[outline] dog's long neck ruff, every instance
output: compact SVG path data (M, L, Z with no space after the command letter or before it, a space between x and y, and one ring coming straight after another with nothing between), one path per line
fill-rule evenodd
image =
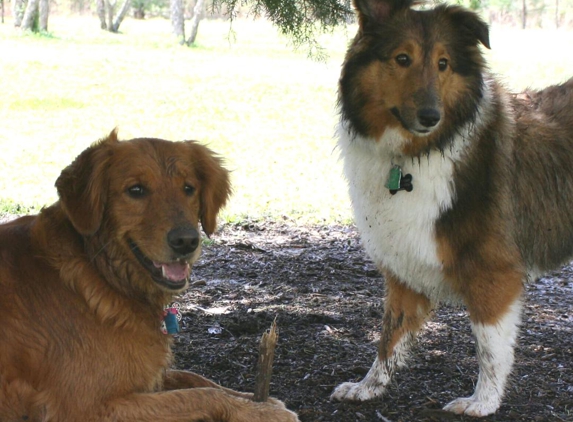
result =
M349 122L342 120L338 130L338 143L344 162L344 170L349 186L349 191L357 224L366 250L378 266L389 269L402 280L411 284L411 288L425 294L436 302L441 298L457 301L458 299L443 281L442 265L439 259L435 237L435 224L442 214L453 206L456 200L455 173L457 167L474 146L473 141L494 119L493 84L487 80L474 118L457 131L446 149L434 148L422 157L405 156L401 152L406 139L399 130L387 129L378 140L363 137L353 132L349 126ZM411 173L415 189L411 192L402 192L392 195L385 186L390 169L396 164L401 166L404 174Z

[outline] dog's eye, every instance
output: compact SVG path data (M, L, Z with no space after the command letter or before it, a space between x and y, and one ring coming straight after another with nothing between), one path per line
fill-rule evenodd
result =
M448 60L444 58L440 58L438 62L438 67L440 71L444 71L447 69L448 65Z
M140 198L146 195L147 191L146 190L143 186L138 184L127 188L127 194L133 198Z
M195 190L195 188L193 186L189 185L186 184L184 187L185 194L188 196L192 196L194 194Z
M395 60L399 66L404 67L408 67L411 63L411 59L408 55L404 54L399 54L399 55L395 57Z

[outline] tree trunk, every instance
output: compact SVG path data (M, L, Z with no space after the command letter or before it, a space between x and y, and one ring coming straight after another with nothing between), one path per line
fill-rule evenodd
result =
M140 5L135 8L134 9L134 18L137 19L141 20L145 19L145 10L143 5Z
M556 28L559 28L559 0L555 0L555 24Z
M30 30L34 32L38 32L38 12L39 0L29 0L22 20L21 27L24 30Z
M526 29L527 17L527 11L526 0L522 0L522 29Z
M48 30L48 26L49 8L49 0L39 0L39 30L45 32L49 31Z
M24 14L25 9L25 5L24 0L12 0L12 13L14 20L14 26L16 27L20 27L21 25Z
M114 1L113 5L110 0L104 0L105 4L106 27L108 31L112 31L113 23L113 14L115 3Z
M204 0L197 0L194 9L193 8L194 13L193 17L191 21L191 31L190 36L187 41L187 45L191 45L195 43L198 31L198 28L200 21L203 17L203 10Z
M124 2L117 17L116 18L111 29L111 32L116 33L117 33L121 24L127 13L128 12L131 5L131 0L124 0Z
M5 10L4 6L5 6L4 0L0 0L1 14L1 21L3 25L4 23L4 18Z
M100 28L103 30L107 30L105 3L105 1L103 0L97 0L96 3L97 14L99 18L100 22Z
M96 0L96 7L101 29L106 30L113 33L117 33L121 24L128 12L131 6L131 0L123 0L119 13L114 20L114 11L118 5L117 0Z
M178 40L179 44L185 44L185 26L184 19L183 0L170 0L170 8L171 20L173 28L173 31Z

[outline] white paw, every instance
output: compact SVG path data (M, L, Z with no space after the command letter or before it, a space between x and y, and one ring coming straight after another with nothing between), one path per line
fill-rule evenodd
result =
M364 401L369 400L381 395L384 391L384 387L380 385L374 386L369 386L364 382L356 383L347 382L342 384L341 384L335 389L330 398L337 401Z
M444 407L444 410L460 415L464 414L469 416L480 417L486 416L495 413L498 408L499 408L500 404L498 400L485 401L481 401L473 397L459 398L451 402Z

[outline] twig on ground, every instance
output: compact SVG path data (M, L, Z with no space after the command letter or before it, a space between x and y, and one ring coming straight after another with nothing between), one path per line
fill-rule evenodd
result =
M265 402L269 395L270 383L272 372L275 348L278 338L278 333L275 320L268 331L263 334L261 338L259 352L259 358L257 364L257 370L256 374L253 401L258 402Z

